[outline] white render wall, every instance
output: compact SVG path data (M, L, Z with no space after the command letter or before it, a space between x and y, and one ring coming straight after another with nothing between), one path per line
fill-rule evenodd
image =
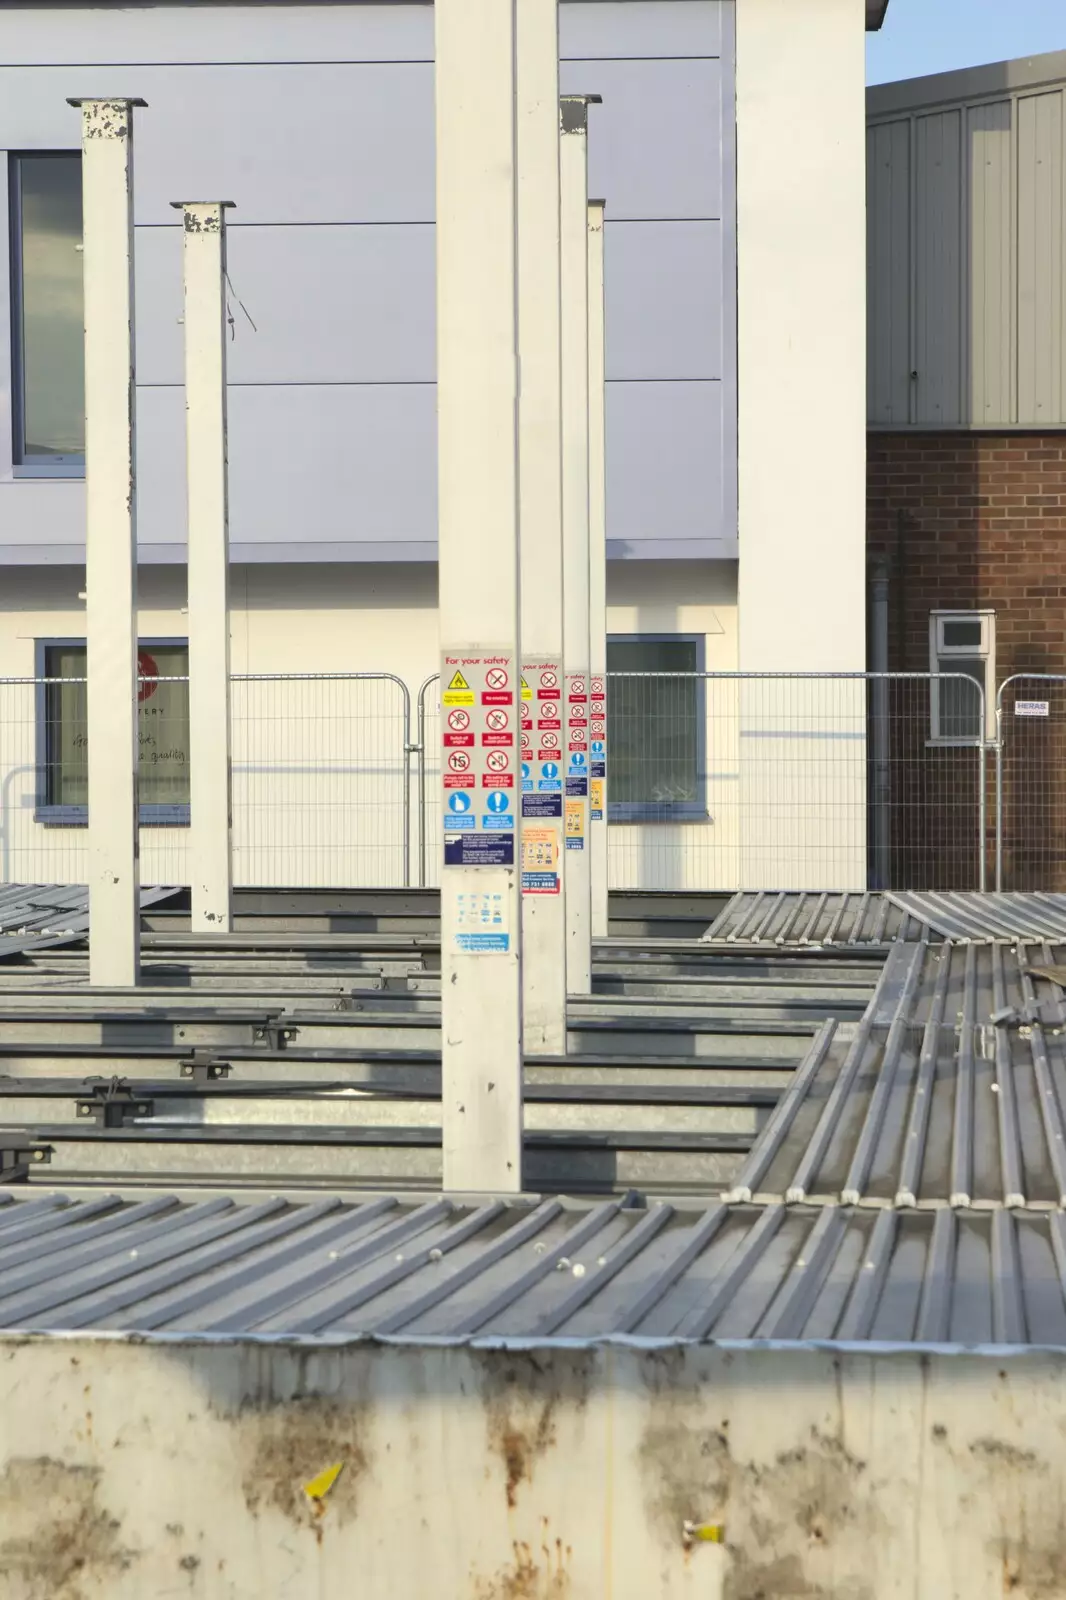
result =
M239 885L399 886L403 880L403 699L393 683L239 682L234 688L234 882ZM231 653L233 674L392 673L409 688L414 736L418 687L439 669L435 564L237 565L231 579ZM608 565L608 631L613 634L694 634L703 638L708 671L736 669L736 563L644 562ZM0 881L39 882L83 881L86 829L46 826L35 820L36 723L33 687L0 682ZM611 829L610 868L613 887L707 888L732 886L737 871L735 757L722 752L720 780L708 763L709 822L617 825ZM83 568L8 568L0 595L0 679L33 677L36 640L84 638ZM146 566L140 571L140 638L185 638L185 569ZM143 882L187 882L187 828L145 827L141 833ZM427 785L430 882L436 882L437 784L431 767ZM411 882L418 880L415 762L411 759ZM430 720L426 748L436 757L435 723Z
M866 353L864 4L851 0L739 0L736 7L738 360L738 421L740 666L747 671L864 671L865 667L865 429ZM863 691L859 685L842 692L826 737L813 738L798 699L764 699L746 713L742 736L741 802L749 822L742 869L745 887L865 888L865 715ZM793 847L782 841L776 822L786 801L785 782L793 819Z

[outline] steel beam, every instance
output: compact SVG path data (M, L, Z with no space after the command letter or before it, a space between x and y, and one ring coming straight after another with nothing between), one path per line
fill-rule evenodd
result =
M232 928L232 833L226 347L226 252L225 211L233 202L175 202L183 221L188 540L191 927L194 931L228 933Z
M567 987L571 994L589 993L591 986L591 886L588 830L589 794L589 674L590 670L589 505L588 196L587 155L588 106L597 96L564 96L560 102L561 149L560 154L563 495L564 568L564 662L566 681L565 855L567 948L566 961Z
M515 813L520 797L520 653L519 632L516 239L516 0L439 0L435 7L436 147L437 370L443 854L441 893L443 1183L448 1190L519 1192L522 1180L521 1032L522 1012L520 863Z
M608 893L607 613L607 566L605 409L604 200L594 198L588 205L589 455L590 647L589 717L590 755L589 825L592 938L606 939L609 932Z
M85 323L88 868L90 923L90 980L93 984L133 986L139 979L138 696L133 239L133 108L145 102L127 99L71 100L82 109L83 253Z
M559 132L558 0L517 0L518 304L521 389L519 412L519 462L521 542L521 630L523 651L522 728L523 1006L526 1054L566 1052L566 935L563 812L563 605Z

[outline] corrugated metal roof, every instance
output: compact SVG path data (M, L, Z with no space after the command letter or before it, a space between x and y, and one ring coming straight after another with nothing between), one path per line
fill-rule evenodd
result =
M833 946L880 945L899 940L929 939L930 934L922 919L901 910L891 899L875 892L788 892L742 891L735 894L701 938L705 942L723 942L728 944L792 946L814 945Z
M903 913L926 924L937 934L953 940L975 939L980 940L1004 939L1025 941L1066 938L1066 895L1053 893L893 892L886 897Z
M730 1190L730 1196L894 1205L1046 1207L1066 1204L1066 992L1046 971L1065 953L1043 945L1035 948L946 944L893 949L878 994L856 1029L827 1022Z
M0 887L0 960L31 951L69 943L82 938L89 928L89 899L87 887L76 885L48 886L8 884ZM157 905L179 892L171 887L146 887L141 889L141 910Z
M115 1197L0 1199L0 1331L105 1330L130 1334L313 1339L370 1336L433 1342L500 1338L594 1342L623 1336L670 1342L750 1339L1066 1345L1066 1218L1060 1212L898 1211L829 1206L725 1205L690 1210L664 1203L643 1210L612 1202L584 1208L558 1202L466 1205L385 1198L353 1203L331 1196L298 1204L278 1198L186 1200L157 1193L132 1202Z

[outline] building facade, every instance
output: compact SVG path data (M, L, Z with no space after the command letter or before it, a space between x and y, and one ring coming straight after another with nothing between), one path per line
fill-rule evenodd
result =
M144 98L135 129L137 449L140 633L148 675L182 676L186 595L180 223L172 201L229 199L229 437L233 671L243 674L391 673L408 690L413 743L419 687L437 670L435 535L433 20L429 4L163 4L11 5L0 11L0 212L9 230L0 258L0 671L7 679L78 678L84 667L84 415L81 386L79 115L67 99L102 94ZM561 0L561 89L603 96L589 127L590 192L606 198L608 664L631 671L862 670L865 658L861 522L864 481L863 40L884 6L845 0ZM380 685L242 689L235 708L237 881L320 881L335 871L344 807L361 806L372 843L341 870L357 881L417 879L417 805L400 834L383 823L407 779L402 695ZM746 872L764 877L764 845L739 839L737 734L702 688L649 754L617 727L613 881L664 887L730 885ZM82 704L77 686L0 686L7 737L4 870L8 878L77 877L84 811ZM187 797L181 687L158 684L147 696L141 735L144 875L181 879ZM642 690L645 725L668 729L672 712L650 681ZM349 768L369 760L393 788L357 795ZM836 418L833 460L824 451L819 412L831 403ZM359 751L337 732L340 720L363 730Z
M988 856L990 877L995 850L993 775L997 737L1002 768L1002 878L1006 888L1062 888L1066 882L1066 816L1056 799L1066 744L1066 696L1054 677L1066 673L1066 289L1066 52L873 88L868 93L869 274L868 529L873 605L884 613L870 636L883 642L873 665L904 671L963 671L980 684L989 754ZM920 736L925 747L940 745L948 784L952 743L976 738L982 714L972 693L953 722L930 705ZM958 847L942 836L945 860Z

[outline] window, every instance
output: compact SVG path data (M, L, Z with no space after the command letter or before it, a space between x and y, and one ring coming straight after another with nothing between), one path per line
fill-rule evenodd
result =
M34 153L10 157L14 403L14 466L21 475L56 476L83 474L85 449L81 157L73 153Z
M139 794L141 824L181 824L189 822L189 776L188 647L184 640L145 640L139 646ZM86 645L84 639L38 642L37 677L56 681L39 683L37 717L38 821L83 826L87 820L87 774ZM155 681L180 677L183 682Z
M984 739L993 739L995 735L995 614L991 612L935 611L930 614L930 671L935 674L962 674L980 688L984 696ZM981 694L967 682L957 677L934 681L931 686L931 741L942 744L971 745L981 740Z
M668 635L609 638L607 646L608 674L613 674L608 683L608 791L610 820L664 820L706 816L704 769L704 685L700 679L668 676L702 672L703 640L697 637ZM626 677L631 673L652 674L648 677Z

